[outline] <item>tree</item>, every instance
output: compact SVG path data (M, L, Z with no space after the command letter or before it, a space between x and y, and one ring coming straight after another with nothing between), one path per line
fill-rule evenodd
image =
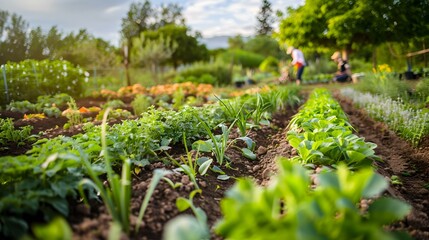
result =
M46 55L44 55L44 49L46 45L45 40L41 27L37 27L37 28L31 30L29 34L29 39L27 57L28 58L30 59L41 60L46 58Z
M271 3L267 0L263 0L261 8L257 17L258 22L257 24L256 31L257 35L269 35L272 33L273 27L272 29L272 25L274 22L274 17L272 16L273 12L271 8Z
M16 14L12 14L8 22L8 13L2 12L0 19L0 25L4 25L0 28L3 28L6 34L4 37L5 40L0 42L0 64L4 64L8 61L12 61L16 62L24 60L26 58L27 44L27 36L26 32L28 28L28 23L20 16Z
M348 53L354 49L358 49L368 45L375 47L385 42L399 42L404 41L421 36L427 36L429 33L429 25L427 25L429 0L388 0L384 1L372 0L355 0L347 1L325 0L307 0L304 5L295 9L289 8L287 17L281 21L279 33L277 35L280 41L285 42L289 45L311 48L341 48L343 51L343 57L348 58Z
M265 56L265 57L272 56L278 59L282 59L286 58L286 55L285 51L281 50L279 43L275 39L270 36L260 35L262 36L256 36L247 41L244 45L244 50L256 53Z
M133 38L133 47L132 51L131 58L135 64L143 63L145 67L149 67L153 75L156 82L158 81L159 66L173 55L174 52L177 48L177 43L173 41L168 37L164 38L161 34L158 39L146 39L144 34L146 33L142 32L139 38Z
M174 52L171 57L167 62L171 64L176 68L181 64L191 63L202 60L207 60L209 55L208 51L205 45L199 43L197 38L189 33L189 29L185 26L171 25L166 26L162 27L155 31L148 31L144 32L144 36L148 39L159 39L161 36L170 38L172 42L175 42L179 47Z
M228 40L228 47L231 49L243 49L245 44L245 43L242 36L239 34L233 37L229 37Z

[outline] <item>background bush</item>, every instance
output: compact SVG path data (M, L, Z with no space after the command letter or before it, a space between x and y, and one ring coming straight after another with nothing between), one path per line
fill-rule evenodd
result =
M175 82L186 82L188 81L196 83L209 83L215 85L226 85L230 84L232 80L231 73L230 69L228 65L220 62L214 63L197 63L183 69L179 71L175 79Z
M83 87L83 83L89 79L86 78L90 75L81 68L73 66L70 62L61 60L45 60L41 61L31 60L25 60L19 63L9 62L1 67L6 70L5 72L8 90L9 100L21 101L23 100L36 101L38 96L45 95L53 95L61 93L66 93L73 97L78 97L82 95ZM0 104L3 105L7 104L6 89L3 82L0 86Z

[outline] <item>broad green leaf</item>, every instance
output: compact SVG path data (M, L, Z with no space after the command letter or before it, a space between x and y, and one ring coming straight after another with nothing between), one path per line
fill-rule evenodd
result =
M198 166L200 166L205 162L211 160L211 158L207 157L201 157L196 160Z
M325 172L327 173L322 173L317 176L320 183L320 186L327 187L331 187L337 190L341 189L340 188L340 184L338 176L335 173L331 172Z
M225 174L225 173L222 169L217 166L213 166L211 169L213 172L221 174Z
M346 151L347 154L350 160L350 161L354 162L358 162L361 161L366 158L366 155L363 154L359 152L355 151L347 150L349 151Z
M210 166L213 161L213 159L210 159L206 161L201 164L198 170L201 175L205 175L207 171L210 167Z
M202 152L211 152L213 148L213 143L208 141L198 140L199 141L195 141L192 145L192 149L195 150Z
M257 158L256 154L251 151L250 149L246 148L242 148L241 151L242 149L243 156L251 160L256 160Z
M188 215L179 215L168 222L165 226L163 234L163 240L206 240L210 239L210 232L208 226L200 223L195 217Z
M231 176L225 175L218 175L217 179L222 180L228 180L230 177Z
M188 199L182 197L178 197L176 200L176 206L180 212L182 212L186 210L190 207L191 207L192 204L191 203Z
M71 240L72 238L72 231L70 227L67 222L61 217L56 217L47 224L45 225L41 225L37 224L33 226L32 227L33 232L36 238L36 239L40 240L45 239L49 236L49 239L56 240Z
M373 174L371 178L367 183L363 190L362 196L366 198L370 198L375 197L382 193L388 187L388 183L381 175L377 174Z
M240 137L236 139L241 140L243 140L246 144L248 149L253 150L254 150L255 144L253 140L251 138L247 137Z
M374 201L368 208L368 213L371 219L376 221L380 224L389 224L393 222L401 219L407 215L411 210L411 206L397 199L383 197Z

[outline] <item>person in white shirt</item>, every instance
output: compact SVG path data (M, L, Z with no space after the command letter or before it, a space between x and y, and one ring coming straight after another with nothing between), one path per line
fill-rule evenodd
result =
M292 46L289 46L286 53L292 56L292 60L291 65L293 65L295 67L296 71L296 84L299 86L302 80L302 76L306 63L304 56L301 50L297 49Z

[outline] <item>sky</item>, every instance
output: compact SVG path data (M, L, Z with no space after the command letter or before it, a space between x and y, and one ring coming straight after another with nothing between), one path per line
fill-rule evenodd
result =
M115 45L119 44L121 25L121 19L125 17L132 2L138 2L134 0L0 0L0 9L22 16L29 24L33 28L41 26L44 31L48 31L53 26L57 26L59 30L66 34L77 31L83 28L87 29L89 33L108 41ZM158 6L161 4L176 3L183 7L183 14L186 20L186 24L194 31L198 31L202 34L204 38L216 36L233 36L239 34L247 37L255 33L256 17L261 6L263 0L151 0L152 6ZM303 4L304 0L270 0L274 12L277 10L285 11L288 6L295 7Z

